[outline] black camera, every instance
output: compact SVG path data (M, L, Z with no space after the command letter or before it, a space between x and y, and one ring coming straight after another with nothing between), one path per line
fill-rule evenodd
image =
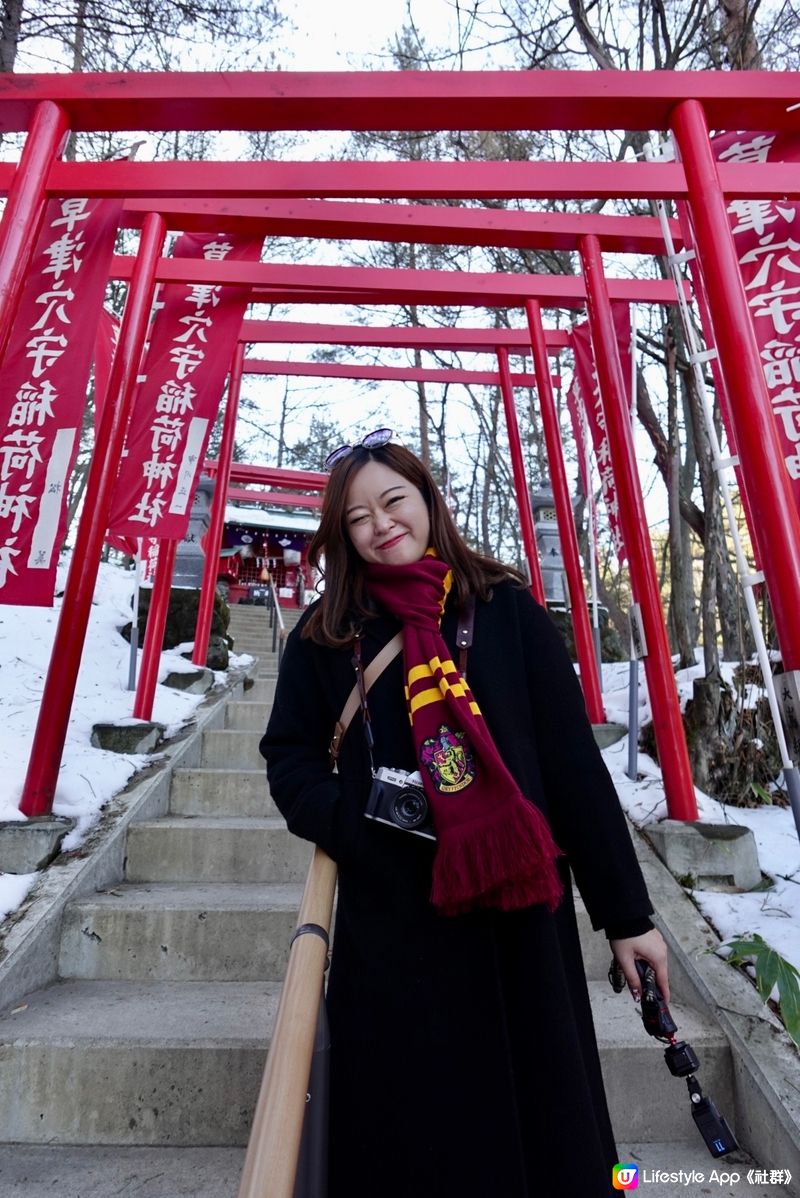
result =
M432 840L436 838L427 797L424 792L421 775L416 771L411 773L386 767L380 767L374 772L372 785L365 810L366 817Z

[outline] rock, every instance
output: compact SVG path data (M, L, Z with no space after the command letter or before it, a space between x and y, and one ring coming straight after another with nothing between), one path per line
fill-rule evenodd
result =
M228 668L229 660L229 642L227 637L212 634L209 639L209 644L206 663L210 670L224 670Z
M193 694L205 694L214 684L213 672L209 669L201 667L191 671L171 671L163 681L161 685L181 690Z
M162 648L169 649L186 642L194 642L199 604L200 590L172 588ZM221 596L216 593L210 633L212 638L220 637L226 640L226 644L232 644L227 639L227 631L230 620L230 609ZM141 588L139 595L139 646L144 645L144 636L152 592L150 588ZM127 624L121 631L126 640L130 640L131 625ZM214 666L210 668L226 668Z

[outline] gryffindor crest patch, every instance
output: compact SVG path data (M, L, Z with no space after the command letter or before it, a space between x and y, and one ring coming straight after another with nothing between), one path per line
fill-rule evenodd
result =
M437 737L427 738L422 742L420 760L427 768L437 792L444 794L456 793L468 787L476 778L476 770L474 756L465 733L452 731L446 724L439 726Z

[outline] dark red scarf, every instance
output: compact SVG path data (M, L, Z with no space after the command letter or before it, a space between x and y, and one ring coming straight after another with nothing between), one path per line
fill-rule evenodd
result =
M441 617L453 577L448 565L428 552L419 562L399 566L367 563L366 574L369 591L377 602L403 623L406 695L419 768L431 806L437 837L431 901L442 914L457 914L483 906L510 910L544 902L552 912L561 900L562 886L554 860L560 855L544 815L524 797L500 756L473 695L459 674L440 631Z

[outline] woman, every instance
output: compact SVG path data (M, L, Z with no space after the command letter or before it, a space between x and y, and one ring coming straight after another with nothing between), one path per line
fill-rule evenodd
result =
M666 947L648 917L652 910L612 783L593 739L576 676L557 631L518 573L471 550L461 538L426 467L384 430L336 453L310 561L324 560L325 590L289 638L261 751L267 760L271 793L292 831L322 846L339 864L338 904L328 996L332 1040L329 1198L531 1198L556 1179L561 1198L609 1196L616 1153L602 1084L571 894L571 869L595 928L604 928L632 991L638 990L635 956L651 962L667 997ZM420 771L435 827L436 840L363 816L373 787L373 769ZM364 668L402 628L403 648L368 691L368 722L358 713L343 741L335 775L327 756L333 729L355 681L354 644ZM474 634L466 665L468 686L458 678L456 632L474 596Z

